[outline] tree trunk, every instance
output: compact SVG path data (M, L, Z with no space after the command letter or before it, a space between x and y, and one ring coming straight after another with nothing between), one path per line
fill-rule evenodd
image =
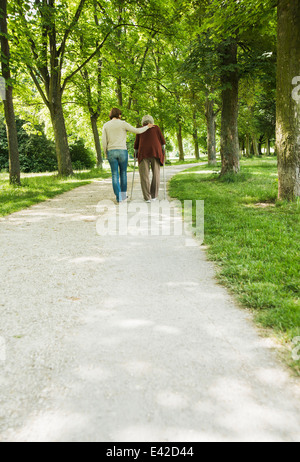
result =
M262 151L262 147L264 139L264 137L262 134L259 139L258 146L258 152L259 156L262 156L263 155Z
M118 71L118 75L116 78L116 95L118 100L118 104L121 109L123 106L123 97L122 80L122 76L121 72L122 68L122 64L117 57L118 61L116 63ZM116 47L119 55L122 55L122 29L118 28L116 32L117 39L116 43ZM119 2L118 9L118 22L119 26L122 23L123 19L124 5L124 1L121 0L121 2ZM125 35L126 37L126 32Z
M254 154L257 158L259 155L258 143L256 135L253 135L252 138L253 148Z
M244 156L245 156L245 140L243 137L240 141L240 145L241 155Z
M9 176L11 184L20 184L20 169L19 152L18 145L17 130L14 109L13 102L12 87L7 87L6 98L4 102L4 109L7 129L7 133L9 156Z
M250 138L249 134L247 134L246 137L245 150L246 148L246 157L249 158L251 157L251 153Z
M2 61L1 65L3 78L7 84L6 92L4 96L4 109L6 122L9 154L9 167L10 183L15 184L20 184L20 169L19 154L16 124L13 101L13 89L10 83L11 76L10 67L10 50L7 35L7 0L0 0L0 22L1 44L1 51L4 59Z
M156 71L156 102L158 110L158 117L159 125L163 133L164 133L164 121L163 100L163 96L161 90L160 84L161 80L160 59L160 55L158 51L156 53L154 50L153 55Z
M278 194L278 198L291 201L300 196L300 81L300 0L278 0L278 40L277 63L277 103L276 126L276 149L278 160L279 187Z
M200 157L199 149L198 132L197 125L197 121L196 119L197 115L196 108L193 112L193 136L195 152L195 157L198 161Z
M103 166L103 160L102 155L101 146L98 128L97 124L98 116L99 115L92 115L91 118L90 117L93 133L95 146L97 157L97 166L98 168L102 168Z
M269 156L270 156L271 152L270 151L270 138L269 140L268 136L266 136L266 155Z
M73 172L70 153L63 111L62 104L60 96L53 95L53 101L49 106L51 117L54 133L56 148L57 157L58 163L58 171L59 175L64 176L68 176L73 174Z
M200 158L199 146L198 137L198 131L196 127L193 132L194 148L195 156L196 160L199 160Z
M177 133L177 137L179 153L179 160L183 161L185 160L184 157L183 140L182 139L182 127L180 122L178 125Z
M116 96L117 94L118 103L119 107L121 107L122 109L123 104L123 100L122 83L122 79L123 78L119 77L117 79Z
M239 152L238 125L237 126L238 116L238 81L239 81L237 65L237 44L232 42L224 46L224 52L222 62L223 68L221 80L223 89L222 92L222 104L221 127L221 151L222 166L221 175L228 173L236 173L240 171Z
M55 21L55 5L53 0L50 0L47 7L44 3L41 12L42 26L42 31L46 39L48 35L49 43L49 57L50 73L47 67L47 40L45 40L41 54L40 59L34 54L37 64L38 71L34 71L33 67L29 66L31 76L36 86L49 110L51 118L55 141L58 166L58 174L62 176L68 176L73 174L70 152L67 135L62 103L62 97L66 81L62 86L62 71L59 56L62 51L58 51L56 41L57 35ZM40 79L40 75L44 84L45 92L42 89ZM47 14L45 17L45 13L47 9Z
M207 124L207 138L208 160L208 165L216 165L217 161L216 160L216 124L215 119L216 121L216 116L214 112L214 101L207 98L206 100L205 109L206 109L205 113Z

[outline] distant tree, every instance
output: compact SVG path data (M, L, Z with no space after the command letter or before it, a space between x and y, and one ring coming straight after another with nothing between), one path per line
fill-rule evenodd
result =
M238 123L238 100L239 74L237 62L237 51L238 47L236 39L229 39L222 44L220 53L222 58L221 82L222 90L222 102L221 125L221 147L220 151L222 163L221 175L228 173L238 173L240 169L239 152Z
M192 86L195 90L194 100L205 100L203 107L205 115L207 134L207 143L208 163L212 165L216 164L216 119L217 115L220 110L220 105L216 103L219 98L220 88L220 59L218 51L214 42L209 37L209 30L198 36L192 45L191 50L183 66L184 76L189 82L192 82Z
M240 50L246 50L251 58L247 64L251 69L256 58L252 43L269 34L268 28L272 30L273 8L274 0L223 0L221 9L219 0L208 0L203 27L203 31L210 30L210 37L218 46L220 61L220 77L222 96L221 133L221 149L222 167L221 174L236 173L240 170L239 159L239 139L238 132L239 90L240 80L245 72L245 60L241 60Z
M80 0L76 2L59 2L55 0L38 0L34 2L27 0L14 0L15 10L13 19L17 34L15 41L18 46L18 54L21 58L22 63L26 65L32 79L50 113L55 138L59 175L69 175L73 172L63 107L63 94L75 75L81 71L99 52L103 47L112 31L120 25L115 26L112 22L108 23L102 22L103 28L98 27L96 23L89 20L93 14L92 5L86 0ZM84 51L84 57L79 53L81 36L83 32L91 38Z

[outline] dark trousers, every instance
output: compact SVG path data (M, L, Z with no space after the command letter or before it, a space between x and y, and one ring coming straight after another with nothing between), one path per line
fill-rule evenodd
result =
M156 158L152 158L144 159L139 165L139 169L141 185L144 198L146 201L157 198L159 193L160 181L160 161ZM150 165L152 172L152 181L150 185Z

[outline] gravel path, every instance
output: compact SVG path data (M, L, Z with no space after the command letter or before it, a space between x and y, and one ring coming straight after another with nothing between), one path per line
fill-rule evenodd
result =
M237 307L225 290L216 283L213 265L207 261L204 250L198 245L187 245L186 236L102 236L97 233L99 218L112 218L116 207L112 204L106 215L99 214L98 201L113 198L110 179L93 183L0 220L0 286L1 290L0 359L0 441L86 442L91 441L117 442L250 441L300 441L300 413L299 384L279 362L269 341L260 337L247 311ZM188 166L167 168L168 178ZM141 199L137 175L134 199Z

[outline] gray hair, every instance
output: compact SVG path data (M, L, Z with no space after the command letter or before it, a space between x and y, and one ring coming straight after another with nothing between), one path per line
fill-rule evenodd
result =
M145 115L142 120L142 125L154 124L154 120L152 116L150 115Z

